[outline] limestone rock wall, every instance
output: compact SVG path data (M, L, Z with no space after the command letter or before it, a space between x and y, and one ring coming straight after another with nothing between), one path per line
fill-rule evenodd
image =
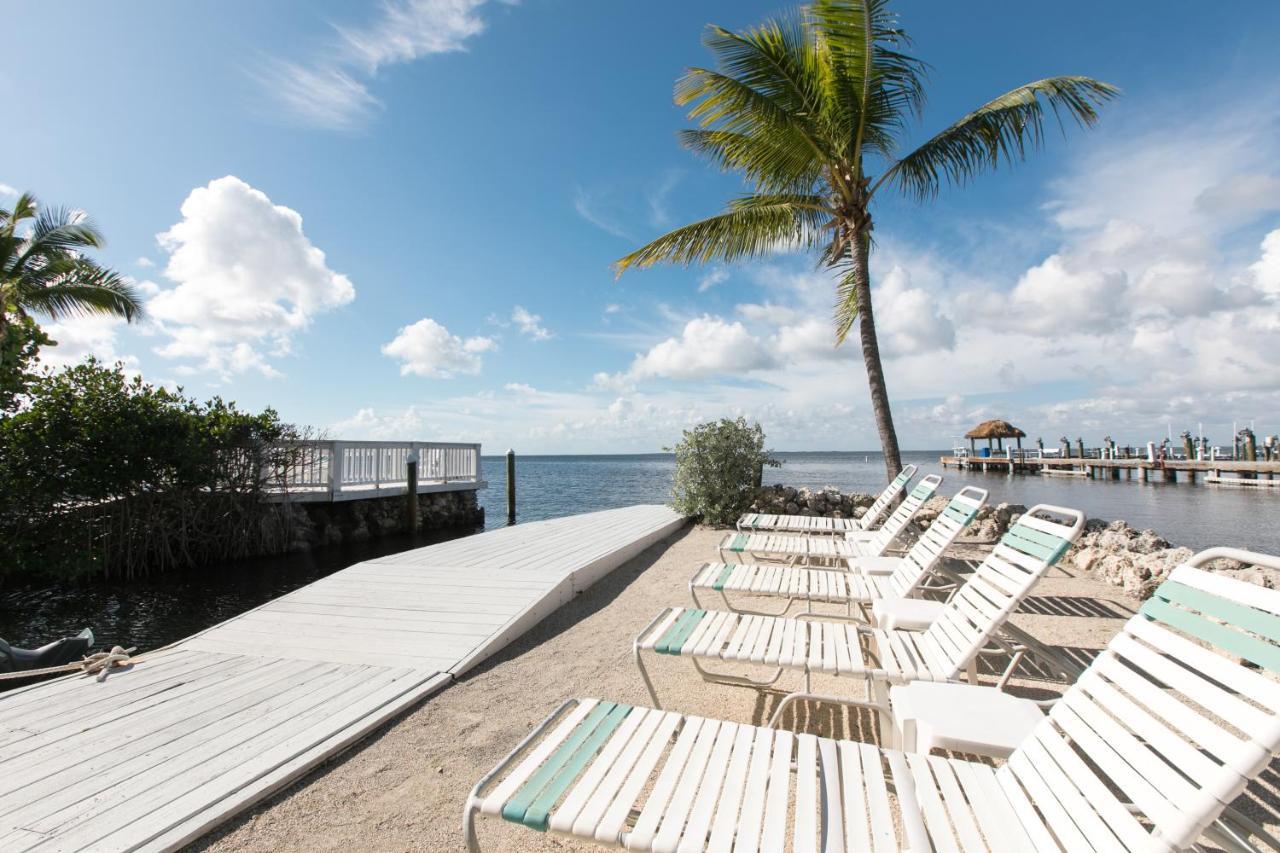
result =
M405 531L405 496L329 503L304 503L294 504L306 517L306 522L298 525L296 540L299 549L345 542L366 540L373 537ZM418 495L420 529L425 530L476 527L484 525L484 509L478 505L475 490L462 490Z

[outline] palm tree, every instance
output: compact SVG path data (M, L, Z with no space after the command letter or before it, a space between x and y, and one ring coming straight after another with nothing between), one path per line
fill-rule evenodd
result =
M679 132L680 142L724 169L743 173L750 191L730 201L723 213L673 230L614 263L618 273L663 262L682 264L736 261L766 256L782 247L820 249L820 264L836 271L835 343L841 344L857 320L872 405L890 477L902 467L874 325L869 269L873 224L870 206L878 193L894 191L924 202L936 196L943 184L963 185L982 171L1019 160L1043 142L1047 112L1064 128L1068 117L1086 128L1097 121L1097 107L1119 93L1114 86L1085 77L1053 77L1022 85L980 106L905 155L897 154L909 119L921 117L926 64L902 52L911 44L885 0L817 0L810 5L739 33L710 25L703 40L716 59L716 69L692 67L675 85L675 101L699 127Z
M140 297L130 281L115 271L102 267L84 255L84 250L100 248L106 240L84 213L60 208L44 211L32 195L23 193L11 210L0 209L0 333L14 318L40 312L56 320L68 315L101 314L119 316L133 322L144 314Z

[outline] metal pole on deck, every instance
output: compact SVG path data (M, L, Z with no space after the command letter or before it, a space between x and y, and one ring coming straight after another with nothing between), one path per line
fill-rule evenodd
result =
M506 456L507 504L507 525L514 525L516 521L516 490L515 467L515 453L513 449L509 449Z
M413 533L418 532L420 525L420 514L418 510L418 465L419 455L415 448L407 455L406 470L407 487L405 508L406 518L406 528Z

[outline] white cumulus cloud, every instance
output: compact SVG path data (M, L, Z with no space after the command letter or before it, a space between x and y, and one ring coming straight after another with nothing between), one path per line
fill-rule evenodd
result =
M181 206L182 220L157 237L169 257L163 273L175 286L160 291L149 301L148 312L168 341L156 350L160 355L225 376L250 370L278 375L268 358L289 354L295 334L306 328L315 316L354 300L355 290L351 280L327 267L325 253L311 243L303 231L301 214L287 207L273 203L266 194L232 175L193 190Z
M17 189L10 185L0 182L0 196L15 196L19 195L19 191Z
M687 322L679 337L668 338L635 358L629 373L634 378L663 378L686 379L703 378L719 374L731 374L769 367L775 362L762 342L740 322L727 322L722 318L705 315Z
M436 378L449 378L461 374L478 374L482 367L482 354L493 349L496 344L492 338L477 336L464 339L450 333L447 328L429 317L401 328L395 338L381 348L381 353L400 361L400 375L413 375Z

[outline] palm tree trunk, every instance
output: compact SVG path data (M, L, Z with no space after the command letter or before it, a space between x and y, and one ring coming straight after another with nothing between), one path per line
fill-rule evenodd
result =
M865 225L854 225L851 230L851 258L859 320L859 330L872 407L882 446L888 476L891 480L902 470L902 464L882 366L874 320L869 273L869 232Z

